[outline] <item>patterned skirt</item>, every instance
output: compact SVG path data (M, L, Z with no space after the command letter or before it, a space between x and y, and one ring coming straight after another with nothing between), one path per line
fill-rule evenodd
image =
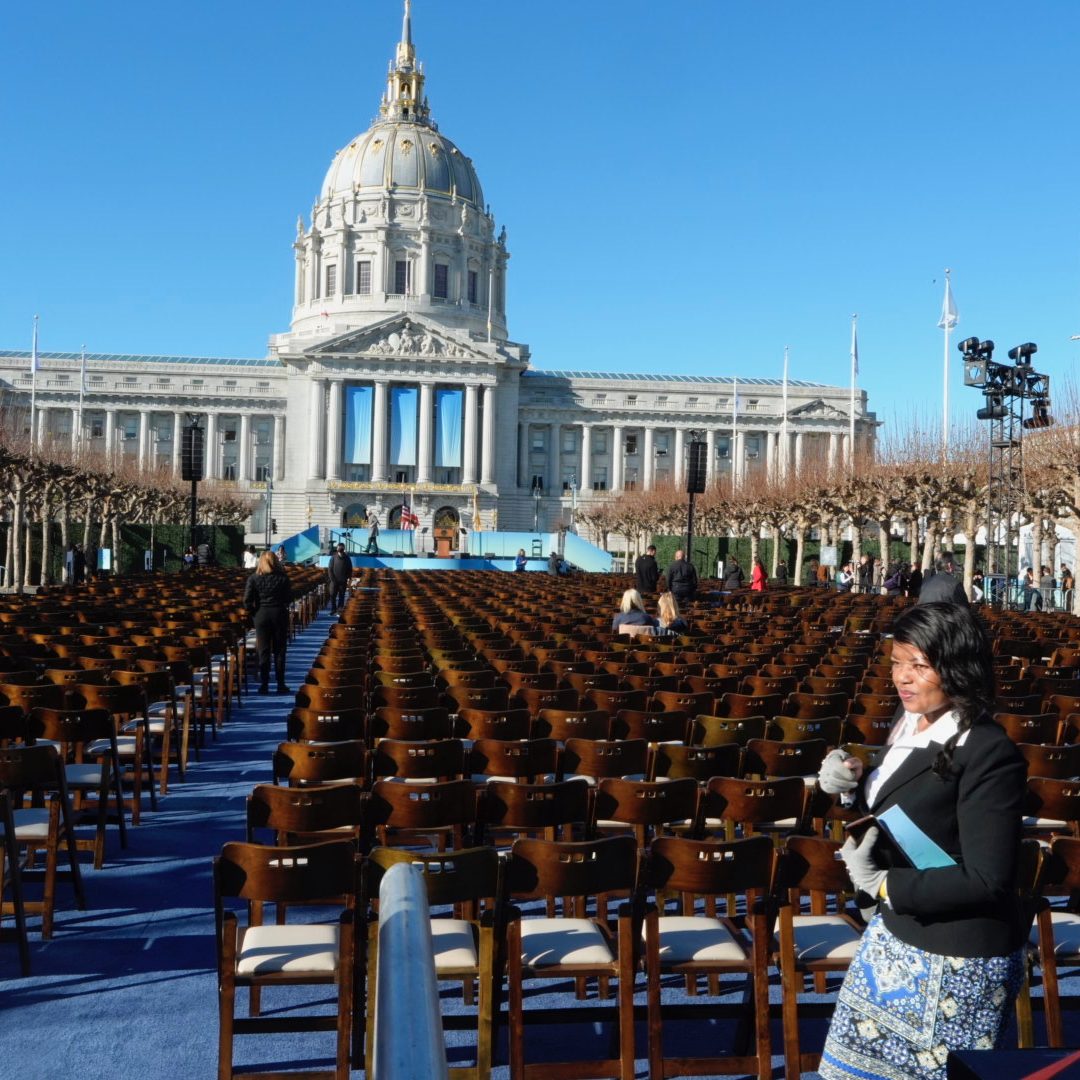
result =
M879 914L874 916L868 925L842 985L818 1071L825 1080L945 1080L947 1054L953 1050L998 1048L1008 1016L1022 982L1024 970L1023 949L1006 956L986 958L948 957L929 953L901 942L887 930Z

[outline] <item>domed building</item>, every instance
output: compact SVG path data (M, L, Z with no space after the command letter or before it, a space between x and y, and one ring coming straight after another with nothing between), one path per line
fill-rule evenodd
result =
M143 467L180 469L180 435L194 412L206 433L206 474L261 495L249 526L252 541L264 537L270 498L274 541L309 527L359 524L374 511L383 528L395 527L405 500L424 531L439 525L485 530L553 530L572 519L571 507L624 489L683 481L691 432L706 442L709 481L795 467L809 454L836 461L850 454L849 389L807 382L723 376L640 375L582 370L534 370L527 346L510 339L506 313L508 259L505 229L496 225L472 161L434 123L413 41L409 0L405 0L402 32L373 124L335 153L307 221L298 220L294 246L294 302L288 331L271 336L268 357L248 360L208 357L90 355L81 389L79 354L43 353L35 384L34 438L67 441ZM29 353L0 351L0 382L29 416ZM876 422L861 391L856 397L855 439L873 442Z

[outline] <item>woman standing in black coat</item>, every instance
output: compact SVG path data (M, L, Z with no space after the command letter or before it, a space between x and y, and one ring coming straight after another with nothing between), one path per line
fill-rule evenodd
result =
M285 681L285 666L292 588L288 577L274 553L267 549L259 558L255 571L247 581L244 598L245 609L253 616L260 675L259 694L268 694L271 657L273 658L278 694L292 693Z
M883 821L840 849L862 906L874 909L840 992L818 1072L828 1080L944 1080L949 1051L998 1048L1024 974L1025 923L1018 893L1017 872L1026 764L1002 727L993 722L994 676L990 645L969 607L939 602L911 608L896 621L891 655L892 677L904 709L882 753L864 775L860 761L836 750L827 756L818 777L821 788ZM912 828L933 844L919 850L905 831Z

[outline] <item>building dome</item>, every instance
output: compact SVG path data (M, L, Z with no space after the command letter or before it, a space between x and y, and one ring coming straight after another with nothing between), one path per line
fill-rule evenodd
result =
M470 202L478 208L483 208L482 190L471 161L429 121L411 121L402 119L377 122L336 154L322 185L320 203L373 190L396 189L402 191L443 195Z

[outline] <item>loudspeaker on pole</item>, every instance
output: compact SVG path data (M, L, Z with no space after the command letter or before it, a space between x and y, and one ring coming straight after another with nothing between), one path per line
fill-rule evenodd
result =
M184 429L182 433L181 476L183 481L201 481L204 477L204 431L200 428L189 428Z
M706 489L707 465L707 444L699 442L690 442L689 449L686 488L687 493L698 494L704 493Z

